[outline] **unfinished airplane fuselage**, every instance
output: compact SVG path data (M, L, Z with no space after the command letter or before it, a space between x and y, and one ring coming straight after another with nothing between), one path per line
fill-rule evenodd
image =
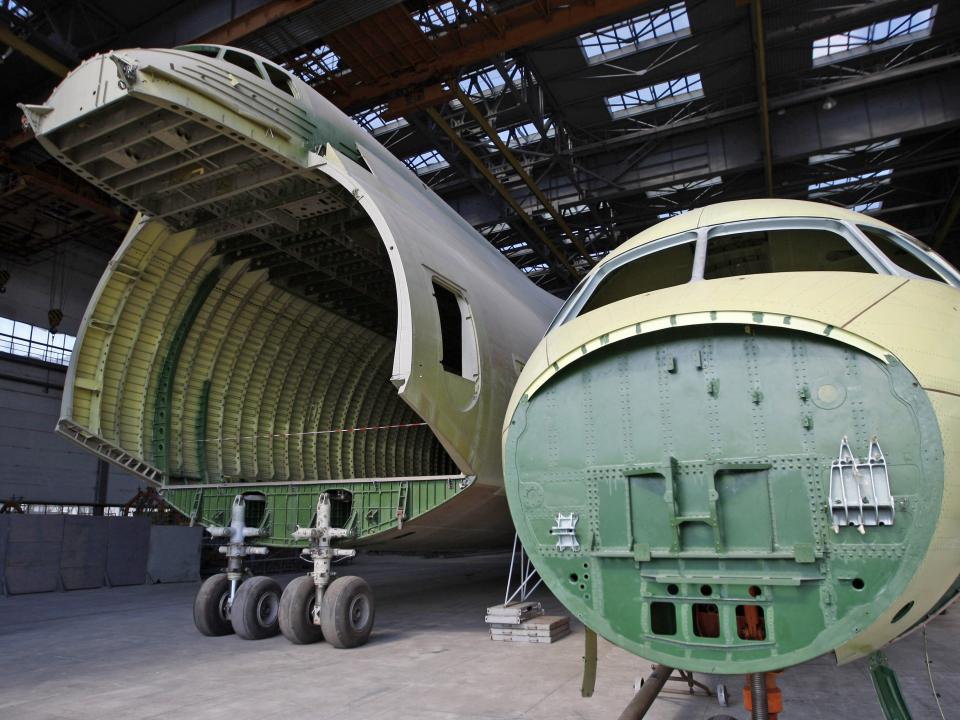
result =
M194 46L174 50L126 50L93 57L69 74L44 105L23 108L43 147L69 168L140 213L97 288L82 323L66 385L59 432L158 486L169 502L204 525L228 525L235 495L246 495L246 525L257 528L261 545L294 545L296 527L313 525L320 492L331 500L332 525L350 529L353 543L399 550L478 548L499 545L513 533L502 488L498 431L513 384L559 302L532 284L397 159L309 86L261 58L226 47Z

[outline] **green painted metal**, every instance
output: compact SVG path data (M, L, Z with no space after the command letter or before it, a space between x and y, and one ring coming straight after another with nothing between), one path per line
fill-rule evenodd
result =
M160 491L167 502L186 515L196 514L197 520L204 525L217 525L230 516L230 509L235 495L245 492L262 494L265 498L265 526L269 535L258 540L258 544L280 547L295 547L303 544L292 539L291 535L298 526L305 527L313 524L317 498L320 493L327 492L334 498L332 510L334 522L355 531L355 543L393 529L430 511L464 490L458 480L447 478L420 479L324 483L296 483L277 485L250 483L240 487L211 484L200 489L168 487Z
M902 694L896 674L888 665L885 655L878 650L870 655L869 664L871 676L877 696L886 720L912 720L912 716Z
M197 413L196 426L196 432L197 444L196 448L198 468L199 468L201 480L206 481L208 476L207 465L207 426L210 390L211 384L209 379L204 380L201 392L199 412Z
M505 479L512 515L524 546L552 592L582 621L608 639L651 661L696 671L734 673L774 670L808 660L851 640L903 593L929 546L943 495L943 445L930 399L909 372L893 358L889 364L826 337L780 329L714 326L670 330L602 347L563 369L530 398L523 398L510 421L505 446ZM896 510L894 525L833 530L828 506L830 469L844 435L860 457L876 435L888 463ZM578 550L560 550L551 532L559 513L576 513ZM762 614L763 637L750 636L747 612Z
M170 436L173 379L181 353L191 328L207 299L219 280L221 273L219 267L212 271L204 278L178 324L166 353L158 380L154 410L153 441L153 451L154 465L161 470L168 470L169 447L167 441Z

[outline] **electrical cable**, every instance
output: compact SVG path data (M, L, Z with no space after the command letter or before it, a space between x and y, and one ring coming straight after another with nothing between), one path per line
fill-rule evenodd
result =
M931 667L932 662L930 659L927 646L927 642L926 625L922 629L922 647L926 669L932 693L942 720L946 720L940 700L940 696L936 689Z

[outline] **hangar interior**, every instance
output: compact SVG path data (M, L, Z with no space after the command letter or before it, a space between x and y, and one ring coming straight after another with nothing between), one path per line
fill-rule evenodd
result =
M218 50L225 45L262 57L315 89L386 148L532 283L563 301L593 267L620 244L656 223L712 203L767 197L819 201L869 215L905 231L958 266L960 257L960 6L945 1L875 0L844 4L779 0L504 0L362 0L205 0L201 2L0 0L0 504L0 562L10 615L26 632L13 638L29 669L43 660L31 647L40 623L69 626L70 593L46 595L33 616L33 592L199 579L201 528L157 498L138 463L109 463L55 434L71 357L90 300L135 217L133 194L144 211L203 223L211 248L204 269L230 268L209 287L219 305L203 322L231 326L237 345L229 372L185 400L173 430L187 439L164 472L187 484L215 474L283 481L316 477L434 476L452 493L458 465L427 427L414 428L383 448L354 436L348 450L319 442L246 455L220 441L201 455L202 433L190 418L210 395L228 407L245 405L260 369L244 366L243 343L277 348L270 361L303 376L304 415L325 390L296 360L308 354L337 364L344 349L361 354L383 382L348 411L322 415L318 427L362 427L373 409L393 427L423 424L389 383L398 307L387 253L356 194L289 178L259 187L255 205L217 196L183 204L179 185L168 196L152 195L136 182L172 183L190 162L244 178L259 171L252 152L220 144L199 122L172 124L157 110L155 126L131 125L74 152L71 160L91 172L80 178L40 145L18 104L41 106L72 69L95 54L125 48L189 47L241 68L249 55ZM526 706L519 678L497 703L440 683L430 717L608 717L633 695L637 658L607 643L600 654L611 666L592 707L576 695L581 645L572 640L536 651L564 681ZM495 601L507 560L447 560L439 581L417 563L391 570L363 556L356 563L396 603L384 612L399 626L416 603L397 588L408 575L454 598L449 608L435 602L439 635L421 620L395 636L409 660L442 671L431 655L451 650L471 656L455 616ZM935 717L939 704L929 690L927 637L914 635L890 657L911 667L903 683L916 717ZM305 327L324 328L325 311L347 315L354 323L337 337L305 347L306 332L243 315L248 303L296 314ZM838 688L814 688L832 668L818 661L782 679L789 706L810 695L817 713L837 710ZM23 717L61 717L68 705L37 713L44 685L22 692L26 675L13 673L0 686L0 705ZM932 630L941 698L960 701L953 678L959 671L949 618ZM204 278L172 274L148 304L175 323ZM126 587L120 605L152 607L160 622L190 624L163 605L187 590ZM712 699L661 702L651 718L722 716ZM376 641L360 654L358 670L385 673L384 692L414 690L402 673L387 674ZM278 210L309 224L309 239L277 244ZM90 717L135 708L136 692L123 687L89 710ZM157 399L145 397L136 407L140 431L156 440ZM379 713L352 684L343 693L350 717L374 717ZM106 660L82 680L89 693L121 668ZM455 292L435 283L438 309L457 315ZM112 631L110 612L103 610L80 639ZM844 681L869 685L864 663L844 667ZM168 694L176 679L164 674L148 692L158 700ZM265 63L253 72L282 90L286 81ZM294 554L279 555L273 570L301 569ZM305 524L314 520L312 499L290 515ZM260 647L251 656L267 672L275 658ZM190 362L205 363L202 347L185 342ZM42 526L14 528L22 516L42 516ZM128 397L137 396L135 373L119 384ZM337 381L367 391L361 372ZM399 704L401 717L425 717L414 704ZM76 522L82 516L106 517L93 531ZM163 652L163 633L147 633L146 644ZM219 561L206 540L203 571ZM502 649L475 658L496 667ZM70 679L75 662L63 661L57 677ZM121 630L133 636L141 627L124 618ZM229 519L229 498L218 509L223 526ZM191 637L190 653L211 652ZM492 669L482 671L486 683L502 680ZM110 594L83 598L91 609ZM384 503L407 502L405 488ZM853 693L850 707L873 700ZM444 359L465 373L462 357ZM527 656L512 657L519 676ZM233 699L220 710L244 711ZM771 263L760 256L730 262ZM241 421L224 433L242 434ZM108 417L118 428L130 418Z

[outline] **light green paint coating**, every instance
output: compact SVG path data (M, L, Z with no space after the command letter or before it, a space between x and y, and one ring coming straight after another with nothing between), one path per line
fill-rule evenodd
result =
M735 673L777 669L808 660L853 639L904 591L929 547L943 494L943 452L938 424L927 395L901 363L889 364L825 337L783 329L713 326L670 330L609 345L573 362L517 407L506 437L505 476L511 511L522 541L550 588L582 621L610 640L647 659L695 671ZM896 512L894 526L832 530L827 504L830 466L845 435L857 456L865 455L871 437L877 436L889 465ZM558 513L577 512L579 551L557 551L550 529ZM747 640L738 636L738 606L758 605L765 615L766 638ZM714 605L719 616L719 637L700 637L694 624L694 605ZM842 390L842 401L819 401L818 390L828 386Z
M302 544L292 539L291 535L298 526L304 527L313 525L317 496L325 491L335 498L340 490L349 493L349 499L339 504L334 502L334 524L355 531L355 539L344 544L363 544L364 540L399 527L398 512L402 512L402 522L414 520L463 491L459 479L442 479L372 482L305 483L277 486L252 483L245 487L208 486L203 488L196 519L205 525L229 524L232 501L238 493L259 493L265 496L264 528L269 532L257 544L294 547ZM197 503L197 489L168 487L160 491L166 501L189 517Z

